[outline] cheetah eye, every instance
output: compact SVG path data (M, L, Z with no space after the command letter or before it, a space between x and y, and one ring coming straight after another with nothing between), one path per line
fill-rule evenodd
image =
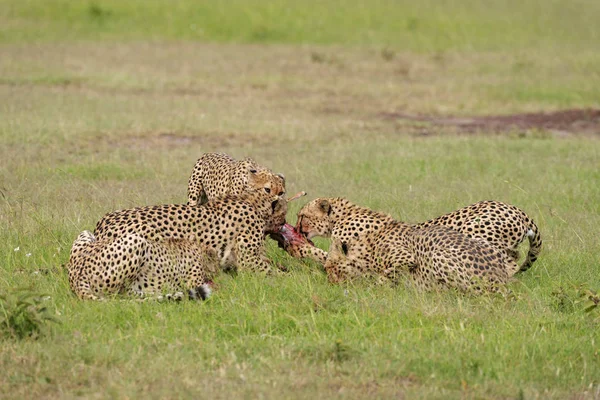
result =
M256 174L257 170L256 169L252 169L251 168L250 173L255 174Z
M286 193L282 191L280 192L279 192L278 196L280 196L280 197L284 195Z
M271 191L271 189L269 188L264 188L264 189L266 193L270 193Z

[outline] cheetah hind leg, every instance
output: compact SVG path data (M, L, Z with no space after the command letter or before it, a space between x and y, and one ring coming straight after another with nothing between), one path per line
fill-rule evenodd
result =
M169 301L181 301L185 299L187 293L187 297L191 300L205 300L209 298L212 292L209 284L206 283L186 291L177 291L173 293L157 294L147 293L134 289L129 290L129 294L137 298L137 301L156 301L160 302Z
M160 302L165 301L180 301L184 300L187 294L188 300L207 300L210 296L212 292L211 288L209 283L205 283L188 290L184 293L183 291L179 291L172 293L162 294L155 296L155 299Z
M185 296L183 292L179 291L179 292L163 294L151 294L140 292L130 292L131 295L136 298L133 300L140 302L155 301L159 302L172 301L179 301L184 300ZM123 299L120 301L130 301L132 300Z
M512 248L508 248L510 249L505 249L504 253L501 252L502 263L504 266L509 278L513 276L520 271L520 267L517 263L520 257L520 253L518 249Z
M519 266L514 258L508 257L506 261L505 262L506 266L506 270L508 274L508 277L512 277L517 273L520 271L520 266Z
M509 249L507 249L506 252L510 260L511 259L515 261L515 262L520 258L520 254L518 250L513 248Z
M188 296L190 300L207 300L210 296L212 292L212 290L210 286L210 283L206 282L189 290L188 291Z

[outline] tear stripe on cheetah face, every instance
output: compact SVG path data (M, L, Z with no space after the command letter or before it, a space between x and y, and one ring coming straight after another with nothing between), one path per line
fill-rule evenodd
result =
M183 239L172 239L161 242L151 242L136 234L127 234L114 239L97 240L89 231L83 231L73 244L68 265L69 281L72 290L80 299L101 300L107 296L122 293L144 298L169 299L179 299L183 297L181 290L187 291L189 299L206 299L211 292L208 284L219 270L218 260L215 253L201 248L197 243Z
M230 195L215 199L201 206L177 205L162 205L142 207L112 212L104 216L98 223L94 232L97 240L118 238L128 234L136 234L151 242L161 242L171 239L188 239L193 236L195 242L203 248L216 253L219 259L225 258L228 252L233 256L229 258L235 261L234 268L248 269L256 271L273 272L265 253L264 242L265 234L278 231L285 222L287 202L277 196L259 192L246 192L237 196Z
M332 236L332 250L326 255L325 268L331 281L338 282L354 276L372 275L392 280L398 274L409 274L420 287L427 287L436 282L465 290L483 288L505 282L509 274L513 274L517 269L516 264L505 256L503 252L492 247L483 241L469 238L465 235L446 227L420 227L393 220L389 215L375 212L367 208L357 206L344 199L316 199L306 205L299 213L299 231L308 236ZM483 281L477 285L468 283L474 279ZM427 241L433 237L435 242ZM340 248L345 250L340 254Z
M212 199L230 194L236 195L248 191L263 191L268 194L276 195L283 199L285 195L285 177L281 174L276 174L267 168L259 165L250 158L237 161L228 155L221 153L205 153L195 164L188 183L188 204L193 206L203 204Z

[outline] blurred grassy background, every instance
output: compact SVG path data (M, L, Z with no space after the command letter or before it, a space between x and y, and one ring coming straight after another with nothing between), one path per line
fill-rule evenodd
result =
M80 1L64 0L1 0L0 5L0 40L6 42L73 40L194 40L208 42L324 44L391 46L405 50L427 52L449 50L492 51L507 49L565 49L590 50L600 41L600 3L592 0L567 1L563 0L426 0L417 2L384 0L365 1L355 0L303 1L283 0L265 1L231 0L200 1L186 0L163 1L129 0Z
M469 134L431 123L407 120L395 115L464 116L560 110L567 107L596 108L600 106L599 2L595 1L327 1L0 1L0 295L24 286L51 296L43 302L60 321L38 340L0 337L0 398L240 398L547 398L597 399L600 392L600 306L585 313L580 289L599 289L600 142L592 131L584 135L554 129L515 129L499 134L483 130ZM545 248L533 268L508 285L514 295L470 297L454 293L417 293L398 287L374 287L363 281L341 287L329 285L317 264L292 260L269 241L268 256L292 270L288 276L267 279L244 274L218 278L219 289L208 303L79 302L69 290L65 267L73 239L84 229L92 229L102 214L123 207L185 201L187 178L197 158L206 151L225 151L236 157L249 156L287 176L289 193L307 189L309 196L341 196L412 222L427 219L482 199L496 199L516 204L528 212L541 228ZM288 220L293 223L302 201L291 205Z

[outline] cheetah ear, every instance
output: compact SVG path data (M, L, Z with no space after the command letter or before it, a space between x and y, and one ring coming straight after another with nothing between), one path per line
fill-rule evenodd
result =
M331 206L328 200L324 199L323 199L321 200L320 200L318 205L320 210L328 214L326 215L330 215L331 211Z
M285 185L285 178L284 174L280 173L277 173L276 176L280 177L283 181Z
M251 158L247 157L237 162L239 167L239 168L244 169L253 174L257 173L257 168L256 164Z
M247 184L252 187L257 185L258 176L256 174L256 170L252 169L248 171L247 178Z

